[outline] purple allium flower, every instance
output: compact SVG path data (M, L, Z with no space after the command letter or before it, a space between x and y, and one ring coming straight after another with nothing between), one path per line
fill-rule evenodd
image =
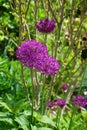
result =
M60 65L58 61L52 57L48 56L48 57L43 58L45 59L41 59L43 60L39 62L41 62L40 66L37 67L38 71L39 70L44 74L51 75L55 75L58 71L60 67Z
M48 107L50 107L50 108L54 106L55 105L54 102L49 101L48 103Z
M77 105L78 109L79 107L83 107L87 106L87 98L86 100L83 96L79 95L80 96L74 96L73 99L73 104Z
M69 87L65 84L63 84L62 87L63 90L65 90Z
M55 101L55 105L57 105L61 107L62 108L66 105L66 101L62 99L58 99Z
M85 34L86 38L87 36L87 31Z
M16 54L18 58L18 60L26 66L30 68L34 68L33 67L40 71L41 71L41 73L49 75L52 75L56 74L60 67L60 66L59 62L55 59L49 56L48 53L46 46L41 43L34 40L27 40L29 41L25 41L21 46L19 46L16 52Z
M53 31L55 27L55 23L54 20L50 20L47 18L42 20L38 23L37 23L36 27L39 32L45 33L49 33Z
M37 65L37 64L41 58L46 56L47 58L48 54L46 46L41 43L34 40L27 40L29 41L25 41L21 46L19 46L16 52L17 58L18 56L18 60L24 64L26 66L32 68L32 67L36 67Z

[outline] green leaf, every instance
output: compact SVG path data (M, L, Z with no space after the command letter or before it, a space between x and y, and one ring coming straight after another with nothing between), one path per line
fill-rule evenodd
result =
M7 111L12 112L11 108L4 102L2 101L0 101L0 107L4 107L2 108L9 110Z
M16 111L18 111L26 108L27 105L28 107L29 103L23 99L22 99L17 102L15 104Z
M38 128L35 126L31 126L31 129L34 130L53 130L50 128L44 127Z
M41 122L44 123L48 124L54 127L56 127L55 124L48 116L44 115L45 116L39 115L41 116L37 116L36 119Z
M19 130L16 128L11 128L11 130Z
M82 110L81 113L83 118L86 119L87 119L87 111L86 110Z
M26 110L22 113L26 116L31 116L31 111L27 110Z
M13 120L10 118L5 118L7 117L4 118L0 118L1 123L2 122L5 122L6 124L6 122L12 125L13 125Z
M33 130L37 130L37 127L36 126L32 126L31 124L31 129Z
M20 125L20 129L21 128L24 130L29 130L29 123L25 116L23 115L20 116L15 118L15 121Z
M5 61L0 62L0 66L7 62L7 60L3 60Z
M38 128L38 130L53 130L51 128L41 127L42 128Z
M9 113L7 112L0 112L0 118L5 117L7 117Z

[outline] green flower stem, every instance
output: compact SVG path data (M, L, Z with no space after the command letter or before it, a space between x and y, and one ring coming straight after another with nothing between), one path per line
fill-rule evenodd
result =
M19 0L18 3L19 17L19 21L20 19L19 23L20 27L19 25L19 45L21 45L23 38L23 33L24 28L23 24L24 26L23 19L23 14L22 16L23 12L22 7L22 2L23 1ZM28 89L25 82L24 75L23 65L21 63L21 74L23 86L25 89L28 102L29 100L29 98Z
M56 119L56 124L57 130L59 130L59 125L61 120L60 116L61 118L60 114L61 116L61 109L62 108L58 107Z
M68 130L72 130L72 125L73 123L72 124L73 120L73 116L74 116L76 111L76 107L74 105L72 111L72 112L69 125Z
M31 69L31 77L32 89L32 104L31 117L31 125L33 122L33 114L34 102L34 82L33 81L34 71L35 70Z
M23 65L21 63L21 74L23 86L25 90L27 99L29 101L30 100L29 97L28 89L25 82L24 75Z
M45 83L46 77L47 76L43 75L43 83L41 93L41 113L44 114L44 88L45 90L44 86L45 88Z
M45 34L44 38L44 42L46 46L47 40L47 34Z
M36 68L35 70L35 78L37 86L39 87L40 85L38 78L38 74Z
M45 110L44 95L44 89L45 85L46 77L45 75L42 75L43 79L43 83L41 93L41 113L44 114ZM47 34L45 34L44 37L44 42L46 46L47 40Z
M82 79L80 85L79 91L78 93L79 95L82 89L82 84L86 73L85 69L86 70L87 65L87 61L86 60L84 64L83 65L83 69L82 67L83 74Z
M36 109L38 109L40 104L40 84L38 76L38 73L36 69L34 70L35 78L35 91L34 89L35 93L34 96L35 94L36 105Z
M38 0L34 0L35 9L34 10L34 22L36 23L34 23L36 27L37 20L38 10ZM34 36L36 40L37 35L37 31L35 27L35 36Z
M47 108L47 104L51 97L52 92L53 88L53 82L54 78L55 77L51 76L51 80L49 85L49 89L46 101L45 100L44 111L45 115L46 114Z

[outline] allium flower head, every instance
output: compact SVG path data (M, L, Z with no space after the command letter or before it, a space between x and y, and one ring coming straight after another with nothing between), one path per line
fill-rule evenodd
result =
M54 102L49 101L48 103L48 107L50 107L50 108L54 106L55 105Z
M66 101L62 99L57 99L55 102L55 104L61 107L62 108L66 105Z
M18 58L18 60L26 66L30 68L34 68L33 67L40 71L41 73L49 75L53 75L56 74L60 67L60 66L59 62L55 59L49 56L48 53L46 46L41 43L34 40L27 40L29 41L25 41L21 46L19 46L16 52L16 54Z
M65 84L63 84L62 87L63 90L65 90L69 87Z
M87 36L87 31L85 34L86 38Z
M86 100L83 96L79 95L80 96L74 96L73 99L73 104L77 105L77 107L83 107L87 106L87 98Z
M23 63L24 65L31 68L32 67L36 67L37 63L39 62L40 58L47 56L48 56L48 54L46 46L42 44L41 43L34 40L27 40L29 41L25 41L21 46L19 46L16 52L16 56L17 55L19 61Z
M52 57L48 56L44 58L45 59L40 60L40 65L37 67L36 68L42 72L44 74L51 75L55 75L58 71L60 67L60 65L58 61Z
M45 33L49 33L53 31L55 27L55 23L54 20L50 20L47 18L42 20L38 23L37 23L36 27L39 32Z

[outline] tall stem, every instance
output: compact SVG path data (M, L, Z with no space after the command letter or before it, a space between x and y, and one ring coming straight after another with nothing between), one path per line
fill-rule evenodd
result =
M72 130L72 128L73 116L74 116L76 111L76 107L74 106L72 110L72 112L69 125L68 130Z
M34 0L35 4L34 17L35 22L34 20L34 23L36 27L37 19L38 7L39 0ZM36 40L37 31L35 27L35 38Z
M53 88L53 83L54 77L51 76L51 80L49 86L50 87L48 93L47 98L45 102L44 109L45 114L47 109L47 104L51 97L52 92Z
M21 73L23 86L25 90L27 99L29 102L29 96L28 89L25 82L24 76L23 65L21 63Z
M44 74L43 77L43 83L41 93L41 98L42 96L41 101L41 111L43 115L44 113L44 93L45 81L46 78Z
M86 71L87 66L87 61L85 61L86 63L83 63L83 69L82 67L83 74L82 79L80 85L80 86L78 94L80 94L82 89L82 84L84 79L87 72Z
M60 14L61 14L60 17L60 21L58 25L57 23L58 27L58 39L57 37L58 42L55 46L55 59L57 56L57 52L58 46L60 42L59 39L60 41L60 36L62 25L64 18L63 19L64 15L63 17L64 13L64 9L65 3L67 1L63 0L61 7Z
M23 13L22 6L22 1L20 0L18 0L19 14L20 20L19 18L20 22L19 20L20 24L19 31L19 46L21 44L22 40L22 35L24 27L23 26L22 13ZM22 78L23 86L26 92L27 98L28 101L29 99L28 89L25 82L24 75L23 65L21 63L21 74Z
M57 112L56 121L57 130L59 130L59 126L61 118L60 119L61 115L60 117L61 113L61 108L58 108Z
M19 46L21 44L22 40L23 27L22 12L22 1L21 0L17 0L19 1L18 5L19 9L19 14L20 20L19 18L20 22L19 20L20 23L19 30Z
M34 102L34 86L33 77L34 73L33 75L33 69L31 69L31 77L32 89L32 105L31 118L31 125L33 121L33 114Z

